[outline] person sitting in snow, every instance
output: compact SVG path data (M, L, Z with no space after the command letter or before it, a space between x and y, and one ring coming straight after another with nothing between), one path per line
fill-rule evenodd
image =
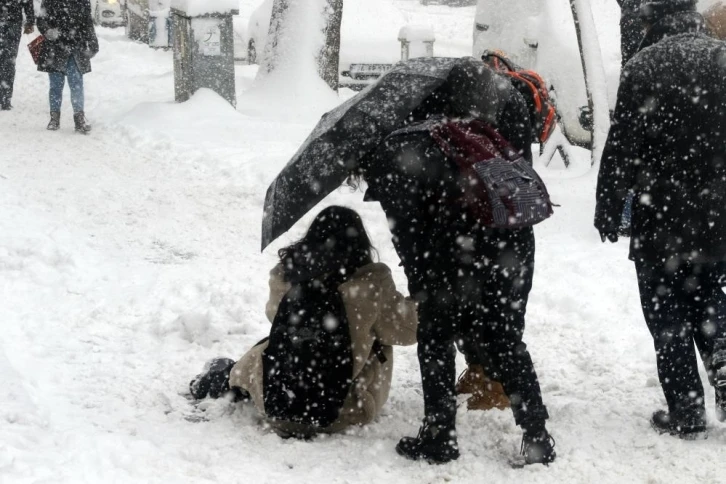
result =
M389 395L393 365L393 345L413 345L416 341L417 317L414 301L401 295L396 289L390 269L385 264L372 261L373 248L359 215L351 209L333 205L318 213L303 239L279 251L280 262L270 271L270 294L265 313L273 325L269 336L253 347L237 362L223 358L212 360L189 385L193 398L218 397L229 391L242 399L250 399L274 430L283 436L308 437L320 432L338 432L350 426L370 423L378 416Z

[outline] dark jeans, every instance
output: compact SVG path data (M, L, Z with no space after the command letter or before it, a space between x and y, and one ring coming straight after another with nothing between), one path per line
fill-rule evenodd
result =
M632 224L632 211L634 199L634 194L631 190L628 194L626 198L625 203L621 217L620 226L620 232L630 231Z
M10 21L0 20L0 106L5 106L10 104L11 102L16 71L16 60L21 37L22 21L14 22Z
M671 414L680 419L700 418L705 414L704 391L698 371L697 358L693 343L697 346L710 380L713 380L712 360L715 351L723 351L723 346L726 341L726 298L719 282L722 272L721 264L705 264L683 263L671 270L661 263L638 260L636 264L641 303L648 328L654 340L659 378Z
M50 88L49 89L49 103L51 112L60 112L62 103L63 93L66 77L68 80L71 98L71 102L74 113L84 112L84 92L83 75L78 68L74 55L70 55L67 61L66 72L53 72L49 73Z

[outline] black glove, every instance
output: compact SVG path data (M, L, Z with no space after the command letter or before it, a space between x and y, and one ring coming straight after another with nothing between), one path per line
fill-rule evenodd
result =
M617 231L611 231L613 232L605 231L600 231L600 236L603 243L607 240L615 244L618 240L618 235Z

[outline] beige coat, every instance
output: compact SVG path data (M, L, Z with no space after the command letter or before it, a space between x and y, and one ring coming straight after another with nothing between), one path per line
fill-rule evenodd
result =
M722 1L716 3L704 12L704 17L711 34L715 37L721 40L726 40L726 2Z
M324 430L333 433L351 425L362 425L370 422L377 417L388 397L392 378L393 358L392 345L413 345L416 341L417 317L415 304L411 299L403 297L396 289L389 268L383 263L372 263L360 268L350 279L339 287L349 323L352 344L354 381L338 420ZM268 347L266 342L249 350L233 367L230 377L230 386L243 388L249 392L256 407L264 414L263 389L262 352ZM272 322L283 297L291 285L283 280L282 266L278 265L270 273L270 296L265 310L268 320ZM376 339L383 345L383 352L388 360L382 364L376 355L371 355L372 345ZM285 430L286 424L272 423L277 429Z

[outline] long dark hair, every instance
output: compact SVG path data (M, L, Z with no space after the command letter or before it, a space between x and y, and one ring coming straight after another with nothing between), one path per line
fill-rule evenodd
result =
M330 206L323 210L316 216L304 237L295 243L278 251L278 255L283 268L286 280L290 282L298 282L331 275L344 281L359 268L372 262L375 250L371 243L360 216L352 209L340 206Z

